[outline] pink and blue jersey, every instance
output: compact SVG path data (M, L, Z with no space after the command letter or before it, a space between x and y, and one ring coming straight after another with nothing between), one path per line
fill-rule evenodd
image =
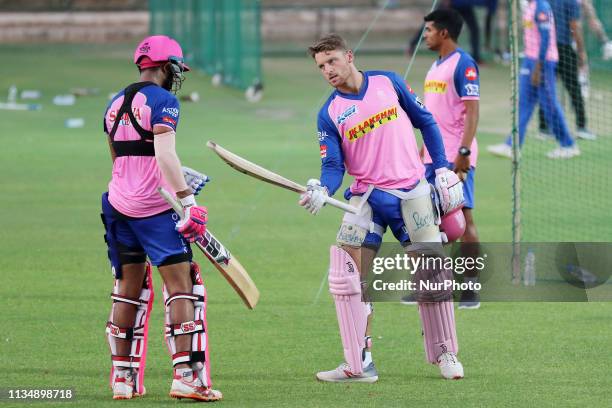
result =
M531 0L523 12L524 40L524 52L526 57L534 60L556 62L559 60L558 54L556 33L555 22L552 9L549 3L543 0Z
M346 94L336 90L330 96L319 112L318 119L318 134L322 164L321 175L321 182L331 194L335 193L342 183L342 179L345 171L355 178L349 190L356 195L365 192L369 185L390 189L407 189L413 187L424 175L425 170L418 153L413 127L420 129L425 143L432 155L435 169L447 166L442 139L434 118L400 76L393 72L379 71L363 72L364 78L362 86L358 94Z
M163 178L154 156L122 156L116 158L113 165L112 176L108 186L109 195L108 200L115 209L126 216L140 218L158 214L170 208L157 192L157 188L161 186L170 191L172 190ZM179 102L175 96L161 87L151 84L140 89L133 99L132 108L133 115L143 129L151 131L155 125L167 126L169 130L175 130L179 119ZM110 133L124 99L124 91L120 91L110 102L105 112L104 119L104 132ZM114 137L114 141L130 141L138 140L142 138L130 123L130 119L126 113L121 119Z
M439 127L443 138L446 155L449 161L454 162L464 135L466 110L464 100L480 100L479 69L473 58L461 49L457 50L445 57L434 62L427 74L424 85L424 102L426 107L432 114ZM476 168L478 153L478 146L475 137L471 146L470 164ZM424 148L424 164L433 163L427 148Z

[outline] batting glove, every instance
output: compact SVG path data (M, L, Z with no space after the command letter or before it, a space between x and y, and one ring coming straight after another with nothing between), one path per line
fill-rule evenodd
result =
M180 200L184 211L183 217L176 225L176 230L189 242L194 242L198 237L203 236L206 231L207 215L207 211L206 207L196 205L194 196L191 195Z
M325 204L326 200L329 196L327 189L321 185L320 181L316 179L309 179L307 183L307 191L300 196L299 204L312 214L316 215Z
M463 205L464 201L463 189L463 185L456 173L444 167L435 170L435 187L439 197L442 213L445 214Z
M188 167L184 166L182 168L183 175L185 179L186 183L191 190L193 195L198 195L205 185L205 184L211 180L208 176Z

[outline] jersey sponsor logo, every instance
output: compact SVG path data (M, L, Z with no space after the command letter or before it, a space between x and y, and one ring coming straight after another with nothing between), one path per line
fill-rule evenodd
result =
M142 120L141 111L139 107L132 107L132 111L133 115L137 121L141 122ZM126 113L121 117L120 124L122 126L126 126L130 125L130 118L128 113ZM108 114L108 117L111 122L115 121L117 116L118 110L110 110Z
M177 117L179 113L179 109L177 108L168 108L164 107L162 111L162 113L166 113L176 118Z
M340 115L337 118L337 125L340 125L350 117L356 113L357 113L357 109L356 105L352 105L347 109Z
M323 142L327 136L327 132L325 131L318 131L317 133L317 137L319 142Z
M351 143L386 123L398 118L398 112L397 107L392 107L376 114L354 127L347 130L344 135Z
M172 124L174 126L176 126L176 120L173 119L168 116L163 116L162 119L163 122L166 122Z
M465 74L465 78L468 80L473 81L477 79L478 77L476 69L472 67L470 67L466 69Z
M464 88L465 88L467 97L468 96L478 96L480 95L479 90L479 85L475 84L466 84Z
M424 88L424 92L427 93L433 93L442 94L446 93L448 84L444 81L434 80L429 80L425 82Z
M530 20L526 19L524 19L523 22L525 28L528 29L532 29L534 26L534 22Z
M321 159L323 159L327 157L327 145L320 145L320 155Z

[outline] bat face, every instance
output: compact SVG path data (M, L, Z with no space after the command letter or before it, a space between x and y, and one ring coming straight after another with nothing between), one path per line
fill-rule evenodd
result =
M238 294L248 308L253 309L259 301L260 294L254 283L244 268L216 238L208 231L207 231L203 237L196 241L197 246L225 278Z
M306 187L303 186L247 160L225 149L214 142L210 141L207 142L207 146L216 153L219 157L231 167L240 172L258 179L265 182L293 191L298 193L302 193L306 191Z
M230 253L214 236L209 230L206 230L204 236L195 241L196 245L225 278L238 294L248 308L253 309L259 301L260 294L256 286L242 265ZM169 193L161 187L158 190L159 194L170 204L180 217L183 213L182 205Z

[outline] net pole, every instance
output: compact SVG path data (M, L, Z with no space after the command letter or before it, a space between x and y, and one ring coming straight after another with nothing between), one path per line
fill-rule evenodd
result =
M513 244L512 257L512 284L519 285L521 276L520 259L521 225L521 197L520 182L521 178L520 167L520 150L518 129L519 109L519 96L518 92L519 70L519 29L518 24L519 20L519 0L509 0L510 19L509 34L511 57L511 101L512 105L511 118L513 154L512 163L512 188L513 196L512 219L512 240Z

